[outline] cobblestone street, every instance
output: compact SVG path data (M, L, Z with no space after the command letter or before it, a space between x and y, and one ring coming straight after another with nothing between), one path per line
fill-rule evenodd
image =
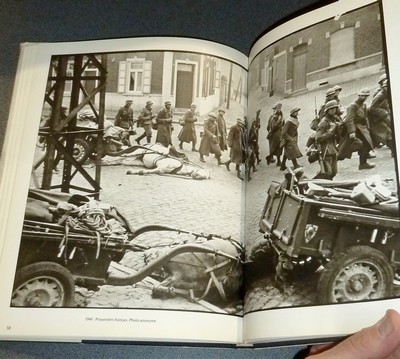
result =
M129 166L103 166L101 180L102 193L100 197L101 201L117 206L134 228L152 224L165 225L201 233L212 233L237 239L241 238L241 218L244 218L244 201L242 183L237 177L232 165L231 171L227 171L225 166L218 166L216 159L211 156L206 158L206 164L201 164L198 153L191 151L189 144L184 144L184 151L190 160L210 170L211 178L204 180L196 180L173 176L146 175L140 176L126 175ZM268 154L266 135L266 125L274 99L263 100L264 93L252 94L259 101L252 104L250 118L257 108L261 109L261 125L259 141L262 161L248 184L246 194L246 245L250 245L260 239L259 224L260 216L271 181L280 181L284 176L275 164L267 165L264 157ZM82 289L82 294L89 297L83 300L83 305L99 307L153 308L209 311L213 309L180 296L166 299L152 298L151 293L152 282L145 281L133 286L102 286L98 292L89 293ZM265 274L254 278L248 278L249 284L245 301L246 311L280 307L315 304L316 277L303 278L290 286L283 292L277 289L272 275ZM139 236L136 242L154 248L144 253L128 252L120 263L137 271L144 267L148 259L161 254L177 245L193 241L193 237L172 232L149 232ZM384 179L388 179L395 189L397 185L394 162L389 149L383 147L376 150L375 169L364 171L358 171L358 155L353 155L352 159L339 162L337 180L362 178L378 174ZM300 148L305 154L305 142L309 133L309 124L314 115L315 98L318 98L318 108L323 98L325 90L282 100L285 117L293 106L301 106L299 131L300 137ZM355 97L356 85L344 87L342 105L346 107ZM238 104L234 103L232 108L227 110L225 116L229 125L234 124L236 118L241 116ZM304 155L300 160L307 176L311 177L318 171L318 163L309 164ZM362 85L373 88L376 80L375 76L363 81ZM176 123L172 142L178 147L177 135L181 126ZM222 161L228 160L228 152L224 151ZM56 173L54 181L60 181L61 175ZM93 172L94 168L89 168L88 172ZM198 126L198 134L202 129ZM80 182L78 175L76 181Z

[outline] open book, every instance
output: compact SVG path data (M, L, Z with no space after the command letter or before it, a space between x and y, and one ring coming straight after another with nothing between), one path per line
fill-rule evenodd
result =
M1 160L0 243L0 338L6 340L97 341L142 341L244 345L301 341L321 341L348 334L379 319L388 308L399 308L399 235L397 156L395 139L399 129L396 123L399 73L396 63L400 50L396 37L396 19L400 6L395 0L339 1L295 18L267 32L254 43L248 56L221 44L196 39L157 37L62 43L22 43L8 126Z

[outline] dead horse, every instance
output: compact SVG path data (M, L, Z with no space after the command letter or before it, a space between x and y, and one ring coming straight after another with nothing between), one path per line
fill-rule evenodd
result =
M145 169L135 170L129 170L125 173L128 175L144 175L148 174L169 175L174 175L186 177L194 179L207 179L211 177L209 171L188 160L185 154L179 152L173 147L166 148L160 144L156 143L154 144L149 144L142 146L132 146L134 150L128 154L125 154L125 158L129 157L133 157L140 160Z

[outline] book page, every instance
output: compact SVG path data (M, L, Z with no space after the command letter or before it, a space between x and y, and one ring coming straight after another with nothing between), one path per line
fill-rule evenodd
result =
M248 185L246 193L246 256L247 260L244 339L250 342L270 342L286 340L325 339L345 335L376 322L388 308L399 309L398 231L399 227L397 157L395 142L398 131L395 119L398 114L398 106L396 102L398 45L395 37L396 23L393 15L399 12L395 1L339 1L298 17L272 30L259 40L251 50L249 70L249 116L260 123L258 141L260 162Z
M228 171L225 163L231 158L226 143L229 129L245 116L247 108L247 58L236 50L206 41L178 38L137 38L65 43L22 44L20 60L1 163L1 247L0 268L2 287L0 298L0 338L8 340L47 340L54 341L111 340L236 343L241 341L243 299L241 295L243 250L242 245L242 181L234 170Z

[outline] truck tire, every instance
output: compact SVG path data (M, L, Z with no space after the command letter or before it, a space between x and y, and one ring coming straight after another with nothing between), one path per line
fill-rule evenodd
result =
M72 275L68 270L59 264L52 262L39 262L25 266L17 271L14 286L11 302L11 306L36 307L65 307L72 306L74 302L75 287Z
M331 260L327 263L319 279L318 286L318 298L320 303L336 303L368 300L389 297L392 295L394 272L389 260L383 253L373 247L359 245L347 248L347 249L334 255Z
M74 142L73 152L73 156L76 161L81 164L89 157L89 153L91 150L90 145L86 140L81 138L77 138Z

